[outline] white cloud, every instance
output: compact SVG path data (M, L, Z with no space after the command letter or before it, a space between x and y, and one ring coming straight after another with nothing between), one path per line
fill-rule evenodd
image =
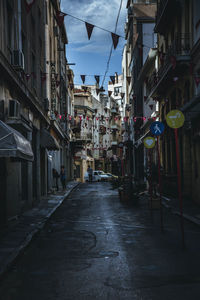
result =
M63 12L67 13L97 26L101 27L114 32L116 20L119 8L120 2L119 0L114 0L110 1L106 0L62 0L61 4L61 8ZM99 53L108 53L108 50L112 43L111 34L96 27L94 29L90 41L88 41L87 32L85 27L85 23L70 17L71 16L66 16L65 19L66 28L69 41L69 45L71 45L74 49L74 51L85 52L91 52L95 51ZM124 25L126 13L126 0L123 0L123 3L121 11L116 34L117 33L124 36ZM123 38L120 37L119 50L124 41Z

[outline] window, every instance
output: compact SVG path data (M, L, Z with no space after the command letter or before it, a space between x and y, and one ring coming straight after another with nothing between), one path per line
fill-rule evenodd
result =
M114 96L118 96L118 95L121 91L121 87L115 87L114 90Z

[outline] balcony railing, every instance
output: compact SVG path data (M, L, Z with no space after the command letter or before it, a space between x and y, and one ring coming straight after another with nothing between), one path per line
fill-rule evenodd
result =
M133 0L133 4L156 4L157 1L155 0Z
M170 65L174 70L180 61L186 61L190 60L191 40L191 36L192 35L184 33L186 34L182 34L178 35L169 47L166 53L166 54L163 55L163 59L161 60L160 58L160 63L159 67L158 72L154 72L150 78L149 79L147 86L148 90L152 91L154 88L168 71L170 69Z
M92 133L82 134L84 133L77 133L79 132L75 133L75 138L78 140L84 140L82 141L92 140Z

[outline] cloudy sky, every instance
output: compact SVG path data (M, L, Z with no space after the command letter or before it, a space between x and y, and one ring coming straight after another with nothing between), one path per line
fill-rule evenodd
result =
M85 23L77 20L69 16L65 16L65 22L69 43L66 48L67 54L67 59L69 63L77 63L72 68L75 74L75 84L83 84L80 78L80 74L89 75L104 75L112 42L111 34L96 27L94 29L90 41L88 39ZM118 12L120 5L120 0L61 0L61 7L62 11L90 23L114 32L116 19L117 19ZM117 48L113 51L109 69L104 87L107 88L107 81L109 80L109 76L115 74L115 72L121 73L121 63L123 47L125 42L123 38L120 38ZM116 33L120 35L124 36L124 27L126 16L126 6L127 0L123 0L123 2L117 29ZM85 84L95 84L94 76L86 76L86 80ZM100 86L104 76L100 76Z

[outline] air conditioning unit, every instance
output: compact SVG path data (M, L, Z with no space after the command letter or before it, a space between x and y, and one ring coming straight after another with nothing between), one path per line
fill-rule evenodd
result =
M13 99L10 99L9 102L8 116L11 118L20 118L20 104L17 100Z
M5 109L4 100L0 100L0 120L4 120L5 116Z
M44 109L47 113L49 110L49 104L50 106L49 99L47 98L45 98L43 102L44 108Z
M11 59L11 63L13 67L17 70L23 70L24 68L24 55L22 51L18 50L13 50L12 52Z

